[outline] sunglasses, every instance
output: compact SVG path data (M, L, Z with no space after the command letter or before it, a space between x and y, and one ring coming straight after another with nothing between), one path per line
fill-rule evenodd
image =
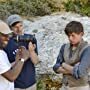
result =
M5 41L9 40L9 36L6 34L0 33L0 37L1 37L3 41Z

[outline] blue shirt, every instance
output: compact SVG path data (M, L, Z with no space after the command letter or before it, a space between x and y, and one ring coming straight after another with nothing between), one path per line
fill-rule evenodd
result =
M74 67L73 71L73 75L76 79L80 79L78 78L85 76L87 73L87 69L90 68L90 46L88 46L82 53L80 57L80 64L75 66ZM64 55L63 57L64 53L64 50L65 44L63 45L62 46L60 50L59 54L57 58L56 64L54 65L53 69L56 73L58 72L56 72L59 67L61 66L64 61L64 57L63 59Z
M36 83L35 76L35 69L34 64L30 61L32 60L27 60L24 64L24 65L20 74L16 80L15 81L15 88L23 88L21 89L27 88L31 86ZM14 37L10 38L10 39L6 48L5 49L6 52L11 63L15 61L15 58L18 47L21 46L21 45L26 47L27 49L28 47L28 42L20 42L19 44L12 38ZM37 42L36 38L34 38L36 46L35 52L38 54L37 47ZM24 34L24 36L28 36L30 34Z

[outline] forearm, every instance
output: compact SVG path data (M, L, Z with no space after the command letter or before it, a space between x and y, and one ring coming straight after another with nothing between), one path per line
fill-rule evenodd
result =
M25 62L19 61L16 63L15 64L13 68L12 66L11 72L12 74L10 75L12 75L14 80L17 78L21 71L23 67L24 63Z
M57 70L58 73L67 74L71 74L67 71L69 70L64 69L63 67L59 67Z
M30 53L30 57L33 64L35 65L39 63L39 59L36 53L34 52L36 51L31 51Z
M12 82L18 77L22 69L24 62L19 61L16 63L15 64L12 68L13 69L11 69L5 73L3 74L2 75L7 79Z
M2 75L8 80L12 82L18 77L23 67L25 61L27 61L29 57L29 54L28 49L27 51L25 47L20 47L17 52L16 55L15 59L15 63L12 64L14 64L11 69L10 69L4 73Z
M73 66L72 66L68 64L64 63L63 62L62 67L66 70L71 74L73 74Z

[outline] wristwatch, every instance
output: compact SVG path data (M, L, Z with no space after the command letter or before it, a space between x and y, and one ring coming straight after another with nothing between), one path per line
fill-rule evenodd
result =
M20 60L21 62L25 62L25 59L21 58Z

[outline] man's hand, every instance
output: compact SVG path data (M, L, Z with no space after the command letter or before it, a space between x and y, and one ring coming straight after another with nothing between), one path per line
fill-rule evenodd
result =
M62 63L62 67L65 69L71 74L73 73L73 66L70 65L66 63Z
M24 46L20 46L16 54L16 60L20 60L22 58L26 61L29 57L29 52Z
M31 41L28 46L29 52L30 57L33 64L36 65L38 62L39 64L39 59L35 51L36 45L34 43L33 45Z
M30 53L34 51L36 47L36 45L34 43L33 45L31 41L28 46L29 51Z
M62 73L67 75L71 73L70 72L62 67L59 67L57 70L58 73Z

